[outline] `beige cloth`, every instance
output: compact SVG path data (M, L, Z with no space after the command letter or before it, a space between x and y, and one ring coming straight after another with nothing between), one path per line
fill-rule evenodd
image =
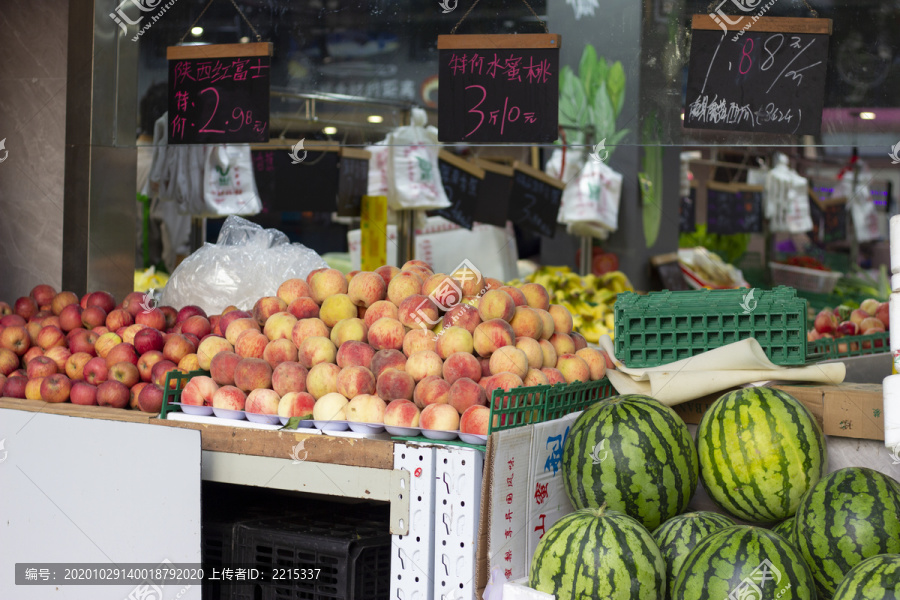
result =
M602 336L598 345L608 353L616 365L617 370L606 371L608 378L619 394L644 394L670 406L693 400L715 392L746 384L763 381L786 381L823 383L836 385L842 382L847 371L843 363L818 364L804 367L791 368L778 366L770 361L756 339L749 338L685 359L665 365L649 368L629 368L615 358L613 343L609 336Z

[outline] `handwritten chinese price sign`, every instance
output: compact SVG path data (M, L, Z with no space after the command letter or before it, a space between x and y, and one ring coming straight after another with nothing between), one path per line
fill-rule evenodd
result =
M536 169L517 161L514 164L514 171L512 190L510 196L508 218L525 230L548 237L554 237L564 183Z
M684 122L684 127L693 128L801 135L818 135L821 128L829 40L833 22L829 19L790 18L746 16L725 20L704 15L694 15Z
M206 144L267 142L269 138L270 59L273 46L269 43L186 46L175 46L167 48L167 57L169 65L168 144Z
M558 106L559 90L558 71L561 36L554 34L523 34L519 35L443 35L438 37L439 60L438 115L439 141L448 142L550 143L558 138Z

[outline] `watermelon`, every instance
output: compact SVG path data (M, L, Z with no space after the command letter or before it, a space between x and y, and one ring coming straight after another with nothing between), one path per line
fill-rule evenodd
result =
M865 559L876 555L900 553L900 485L884 474L867 468L848 467L829 474L818 483L802 501L797 511L794 532L798 549L811 569L823 596L830 597L850 570Z
M669 519L653 532L653 536L661 552L666 563L667 579L667 588L671 594L676 577L684 560L700 541L712 533L735 524L729 517L711 512L699 511L682 514Z
M771 528L771 531L783 537L783 538L796 545L793 538L793 534L795 519L792 517L785 520Z
M671 595L672 600L727 600L731 598L753 600L816 600L815 579L797 550L780 536L759 527L736 525L716 532L703 539L685 559L678 574Z
M555 595L558 600L582 600L586 598L602 598L610 600L661 600L665 597L666 575L665 562L650 533L636 520L620 512L601 507L578 510L563 517L548 530L539 542L532 560L529 581L530 588Z
M884 554L869 558L861 562L849 571L838 587L832 600L900 600L900 554Z
M757 387L738 390L724 395L714 402L703 417L697 431L697 446L700 463L700 476L706 490L716 504L739 519L752 522L769 523L783 520L793 515L802 497L826 473L827 463L824 435L809 410L790 395L775 389Z
M698 477L698 466L696 450L684 421L670 408L649 397L640 395L621 395L600 401L583 412L574 423L565 444L561 466L566 491L575 509L598 507L605 503L610 509L620 511L638 520L651 531L668 519L684 511L696 488Z

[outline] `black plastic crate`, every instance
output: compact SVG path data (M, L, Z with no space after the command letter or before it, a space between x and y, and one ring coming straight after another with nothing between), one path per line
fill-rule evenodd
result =
M234 530L234 563L249 567L253 566L270 573L273 568L319 569L315 579L296 579L292 581L235 584L233 596L234 600L368 600L387 599L389 595L391 538L387 520L377 521L342 516L337 518L324 515L257 520L238 523Z
M201 561L204 566L213 566L230 565L234 563L232 547L234 536L235 520L223 519L206 521L202 522L201 535ZM225 581L204 581L202 587L202 600L230 600L232 596L232 584Z

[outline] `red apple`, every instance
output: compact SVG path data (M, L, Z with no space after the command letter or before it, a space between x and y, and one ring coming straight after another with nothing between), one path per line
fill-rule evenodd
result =
M83 310L81 316L83 326L88 329L92 329L99 326L105 326L107 318L107 312L102 309L104 308L97 306L89 306L88 308Z
M70 400L72 404L81 405L97 405L97 387L88 383L81 381L77 381L72 386L70 393Z
M137 365L138 359L138 355L134 347L130 344L122 342L113 347L106 355L107 365L111 367L114 364L122 362L128 362L134 365Z
M94 332L82 328L72 330L67 337L67 341L69 348L73 353L82 352L88 353L92 356L96 355L95 345L100 336Z
M4 348L0 348L0 374L7 376L19 368L20 362L19 357L10 350Z
M140 382L130 387L129 408L136 410L140 410L139 401L139 396L142 390L146 387L151 384L144 382Z
M838 331L841 335L846 336L854 336L859 335L859 325L851 321L843 321L838 326Z
M149 383L152 379L152 367L164 359L162 351L152 350L141 355L138 361L137 366L142 380Z
M179 310L176 316L175 324L182 323L192 316L200 316L206 319L208 314L200 307L195 305L188 305Z
M109 369L109 379L118 381L130 388L140 381L140 375L136 365L129 362L120 362L112 365Z
M14 326L25 326L27 322L24 318L17 314L10 314L3 316L0 320L0 325L5 327Z
M31 339L29 333L24 325L8 326L0 333L0 346L10 350L19 356L23 356L31 346Z
M21 358L21 364L26 365L34 358L45 355L42 349L36 346L32 346Z
M44 356L33 358L27 365L27 374L29 379L34 379L46 377L58 373L58 368L55 362L51 359Z
M39 308L37 304L33 298L26 296L17 299L14 304L15 313L27 320L28 319L38 312Z
M90 295L87 301L87 307L95 306L101 308L104 312L108 314L116 308L116 303L114 297L106 291L97 291L90 294Z
M186 355L196 352L197 346L189 338L182 334L174 334L166 340L163 350L164 358L176 364Z
M97 401L98 405L116 408L124 408L128 405L130 396L130 389L120 382L112 381L106 381L100 384L97 389Z
M146 303L145 298L145 294L141 292L132 292L127 294L122 303L121 308L127 312L133 317L135 317L143 310Z
M0 317L9 315L13 313L12 307L8 303L0 301Z
M177 322L177 312L175 308L170 306L162 306L158 308L163 312L165 319L165 329L169 329L175 326Z
M82 315L83 309L77 304L72 304L63 308L59 315L60 328L67 333L75 329L83 327Z
M43 284L39 284L32 289L30 295L39 306L50 305L57 293L51 285Z
M5 397L22 399L26 399L25 390L28 382L28 378L24 376L11 376L6 379L3 389L0 392L0 397Z
M84 380L93 385L98 385L108 380L108 367L105 359L100 357L94 357L85 364L83 371Z
M69 400L72 383L70 379L63 374L57 373L44 378L40 387L41 399L50 403L61 403Z
M136 350L142 355L151 351L157 351L162 352L165 344L162 333L159 330L147 327L139 331L134 338L134 345Z
M92 293L88 292L83 295L80 300L79 303L82 308L85 309L89 306L87 304L91 294Z
M79 352L71 355L66 362L64 370L67 376L74 381L80 381L84 380L84 368L91 359L92 361L92 356L83 352Z
M833 334L836 328L836 323L834 315L830 312L822 311L816 317L814 324L815 330L821 334L829 333Z
M156 413L160 412L164 397L164 393L162 388L153 384L149 384L141 391L138 397L138 404L141 411L151 413Z
M134 324L133 315L122 309L115 309L107 315L106 322L106 326L112 331L116 331Z
M64 372L66 362L72 353L65 345L61 346L57 346L49 349L44 353L44 356L53 360L56 364L59 372Z
M171 361L165 359L156 363L151 370L151 382L162 388L166 382L166 375L171 371L177 370L177 365Z
M205 316L195 315L188 318L182 322L182 333L195 335L198 339L198 340L210 334L212 329L210 321Z
M156 329L161 331L167 329L166 316L160 308L154 308L149 311L140 311L135 317L135 323L145 325L150 328Z

